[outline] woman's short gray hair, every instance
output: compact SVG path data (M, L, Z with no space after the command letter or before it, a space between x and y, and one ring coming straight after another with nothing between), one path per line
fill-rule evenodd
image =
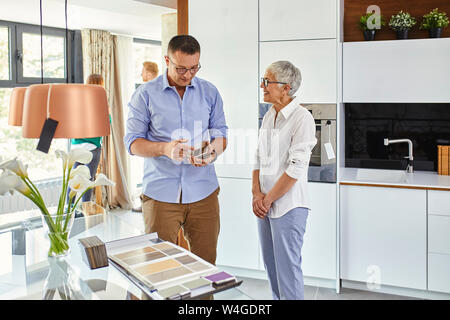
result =
M276 80L280 82L284 82L290 85L291 88L289 92L289 96L293 96L297 91L300 87L302 79L300 70L289 61L277 61L268 66L267 71L272 73Z

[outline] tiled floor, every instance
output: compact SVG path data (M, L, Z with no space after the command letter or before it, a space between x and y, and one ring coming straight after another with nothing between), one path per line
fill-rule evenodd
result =
M337 294L335 289L310 286L305 286L304 291L305 300L416 300L416 298L395 295L378 293L371 292L346 288L341 288L341 292ZM242 292L253 299L260 300L271 300L272 298L268 281L264 280L239 277L243 282L239 289Z
M378 293L360 290L345 288L341 288L341 292L337 294L335 289L310 286L305 286L304 295L306 300L416 300L416 298L395 295ZM237 277L244 282L238 287L237 291L229 292L225 291L216 295L216 299L220 300L237 299L272 300L272 298L269 284L267 280L263 280L250 278ZM128 223L143 231L144 230L142 214L130 211L116 210L113 212L116 213Z

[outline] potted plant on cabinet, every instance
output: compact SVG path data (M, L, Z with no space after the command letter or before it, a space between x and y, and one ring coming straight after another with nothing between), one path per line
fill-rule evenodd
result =
M449 20L445 12L439 12L438 8L436 8L424 16L420 28L421 29L429 30L429 38L439 38L441 35L443 29L449 25Z
M411 16L408 12L403 12L401 9L396 15L392 15L392 16L389 23L389 27L397 33L397 39L407 39L408 37L408 31L417 23L415 18Z
M377 17L372 15L376 14L373 12L367 13L364 15L360 17L359 26L359 27L363 32L365 41L370 41L374 40L375 34L377 29L381 29L381 27L386 25L385 24L384 18L381 14L377 26Z

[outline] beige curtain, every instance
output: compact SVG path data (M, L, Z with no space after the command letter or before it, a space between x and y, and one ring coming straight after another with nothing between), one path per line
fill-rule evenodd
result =
M105 175L117 184L113 187L104 187L102 195L102 205L109 208L113 208L120 207L124 209L130 209L132 206L132 202L128 187L126 152L123 140L125 131L120 84L120 78L117 57L117 38L108 32L99 30L82 30L83 66L83 71L85 79L92 73L100 74L104 77L105 85L111 117L111 134L103 139L103 148L100 169Z

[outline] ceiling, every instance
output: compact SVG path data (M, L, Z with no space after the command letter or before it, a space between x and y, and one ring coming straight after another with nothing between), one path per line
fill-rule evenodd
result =
M80 29L89 28L107 30L113 33L148 39L161 40L161 15L169 13L175 13L177 9L173 8L175 0L68 0L68 29ZM39 0L16 0L14 1L0 1L0 20L12 21L33 24L39 24ZM43 25L64 28L65 24L64 8L65 0L43 0ZM22 9L27 7L27 11Z

